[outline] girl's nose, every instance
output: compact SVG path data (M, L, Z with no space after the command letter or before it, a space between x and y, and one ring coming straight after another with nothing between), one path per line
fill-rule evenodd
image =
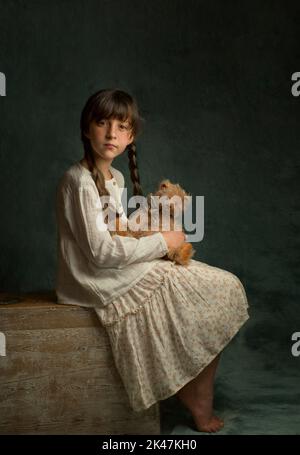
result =
M107 125L106 136L109 137L116 137L116 127L112 125L108 126Z

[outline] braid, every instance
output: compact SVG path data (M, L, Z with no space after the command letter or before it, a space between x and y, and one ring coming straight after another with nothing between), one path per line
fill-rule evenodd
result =
M99 193L99 196L108 195L110 194L106 188L105 186L105 182L104 177L101 171L96 167L95 162L94 156L89 142L84 140L85 159L86 159L89 169L92 174L92 177L95 182L97 188Z
M139 195L143 196L142 186L141 188L137 162L136 151L136 146L133 142L127 146L128 151L129 165L130 175L133 185L133 195Z
M83 139L84 145L84 151L85 151L84 155L88 165L89 169L92 174L92 177L97 187L100 198L105 195L109 196L110 194L108 190L106 189L105 184L105 180L103 175L100 169L97 168L92 150L90 144L91 143L87 140ZM104 211L107 207L108 205L106 202L103 207ZM104 220L106 224L108 220L106 215ZM119 218L119 213L116 213L116 217Z

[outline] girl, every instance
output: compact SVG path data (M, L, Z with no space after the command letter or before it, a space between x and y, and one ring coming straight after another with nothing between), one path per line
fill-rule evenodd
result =
M185 240L185 234L181 232L158 232L138 239L110 234L103 212L101 197L110 195L119 216L126 221L121 200L124 178L121 172L111 165L113 160L127 150L134 195L143 195L137 165L135 140L141 128L141 121L136 102L129 94L117 89L105 89L97 92L88 99L81 114L81 137L84 149L84 157L69 168L62 177L57 190L58 262L56 289L58 303L75 304L94 308L109 337L115 363L122 379L132 408L136 411L141 411L175 394L190 411L198 431L213 432L220 430L224 424L222 420L213 414L213 384L220 353L248 318L248 304L244 288L238 277L228 271L194 260L186 267L162 259L171 247L179 247Z

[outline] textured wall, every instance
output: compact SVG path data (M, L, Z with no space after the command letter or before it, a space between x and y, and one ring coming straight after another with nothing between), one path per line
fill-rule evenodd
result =
M282 361L295 364L288 354L291 333L300 329L299 302L299 152L300 138L299 119L300 99L291 95L291 74L299 69L299 3L272 0L240 2L230 1L160 0L75 0L0 0L1 16L0 41L0 71L6 75L6 97L0 97L1 237L0 286L2 290L30 291L53 288L55 272L55 232L54 197L57 180L67 167L83 156L79 136L79 115L87 97L100 88L117 86L132 93L137 99L146 122L143 135L138 139L139 164L144 191L149 192L163 176L178 181L192 194L205 196L205 232L203 241L196 245L198 260L229 270L238 275L245 286L254 315L245 332L249 346L269 355L276 361L278 350L283 349ZM124 154L114 162L129 182L127 158Z

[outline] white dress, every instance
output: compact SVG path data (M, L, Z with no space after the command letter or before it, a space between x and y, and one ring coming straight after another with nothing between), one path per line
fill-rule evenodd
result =
M131 286L145 275L155 265L155 261L167 254L168 248L163 236L160 232L138 239L116 235L112 238L103 221L103 211L97 188L90 172L79 163L75 163L65 173L62 177L57 188L56 206L57 228L57 261L56 290L58 302L68 304L75 304L90 307L100 307L107 306L113 299L127 291ZM111 166L110 170L115 178L104 183L112 196L118 198L117 202L120 209L121 196L124 178L121 172ZM118 187L118 191L113 190Z
M244 287L238 277L230 272L196 260L191 260L189 265L183 266L159 258L166 254L165 246L158 233L144 239L157 236L155 252L149 247L149 257L145 251L146 245L141 245L141 251L144 251L144 257L139 264L141 275L130 283L126 282L130 275L134 262L121 269L103 268L104 258L99 259L99 268L103 271L111 270L116 282L117 292L112 291L108 304L96 299L94 288L101 287L100 275L94 275L92 270L85 262L86 272L77 262L77 278L78 286L84 288L83 295L79 294L77 304L93 306L101 322L107 330L116 366L123 381L130 405L137 412L148 408L158 401L170 397L201 372L231 340L248 318L248 303ZM70 301L64 300L69 288L67 284L65 292L63 281L59 281L60 303L77 303L73 295ZM113 270L126 270L123 293L118 286L118 278L113 274ZM122 176L116 169L110 168L117 182L122 183ZM94 284L90 288L86 287L86 274L90 274L89 279ZM112 195L111 181L106 181L106 186ZM90 172L86 170L85 176L91 178ZM79 259L71 256L67 262ZM82 283L79 277L84 271ZM81 238L77 235L76 242L80 242ZM81 300L84 294L88 301ZM67 209L60 205L59 210ZM84 228L84 241L87 234ZM151 265L147 268L143 268L145 264ZM82 213L84 219L90 219Z

